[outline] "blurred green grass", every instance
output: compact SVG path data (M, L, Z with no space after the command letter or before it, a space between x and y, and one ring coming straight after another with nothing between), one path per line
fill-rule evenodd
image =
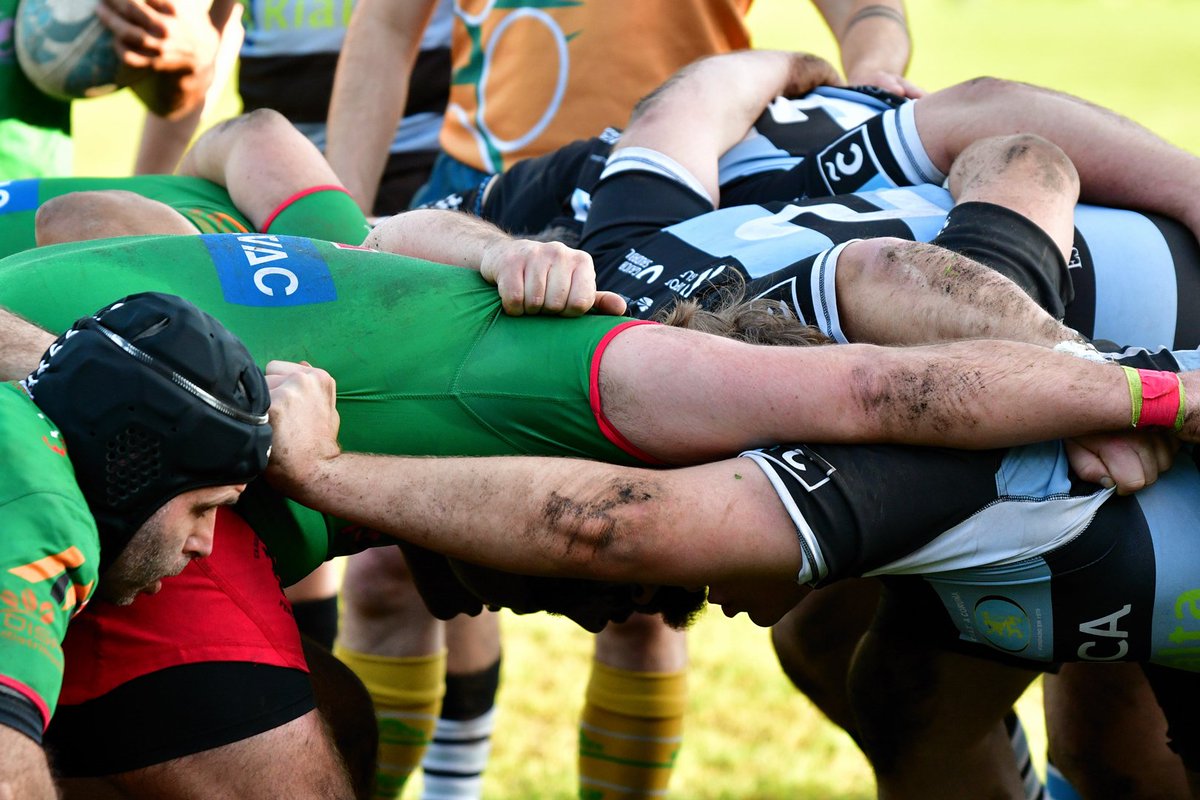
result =
M1195 104L1200 52L1195 47L1195 31L1200 29L1200 2L1180 0L908 0L915 49L909 77L928 91L981 75L1013 78L1065 91L1118 110L1194 153L1200 153L1200 112ZM870 770L848 737L830 725L783 679L766 635L743 618L730 621L711 611L691 633L692 669L685 741L672 787L673 797L713 800L720 798L867 798L875 796ZM591 653L590 637L565 620L545 617L506 617L504 683L501 689L494 749L485 784L486 798L575 798L576 726ZM78 174L121 175L131 169L142 113L135 100L124 94L75 105ZM834 59L836 53L831 36L809 4L791 0L756 0L751 19L758 47L806 49ZM1036 759L1045 751L1036 686L1020 703ZM237 99L227 91L217 108L206 114L206 125L237 112Z

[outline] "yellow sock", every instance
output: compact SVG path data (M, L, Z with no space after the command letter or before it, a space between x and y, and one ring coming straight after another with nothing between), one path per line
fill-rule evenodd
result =
M632 798L664 797L681 743L682 725L687 696L685 672L655 673L622 670L594 661L580 726L579 765L581 800L628 800Z
M379 728L379 754L373 798L377 800L393 800L400 797L407 779L419 765L431 741L445 690L445 651L428 656L406 657L379 656L353 651L337 644L333 653L363 681L374 702Z

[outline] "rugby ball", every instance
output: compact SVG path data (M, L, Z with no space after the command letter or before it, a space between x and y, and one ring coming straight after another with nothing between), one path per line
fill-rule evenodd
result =
M118 88L117 77L119 64L113 46L113 35L99 20L94 12L100 0L20 0L16 16L15 37L16 50L21 69L31 82L44 93L62 99L76 99L106 94Z

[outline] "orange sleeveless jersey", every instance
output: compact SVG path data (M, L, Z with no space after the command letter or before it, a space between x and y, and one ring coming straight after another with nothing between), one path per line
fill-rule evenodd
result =
M525 158L541 155L576 139L596 135L607 126L623 127L634 104L678 69L699 57L750 47L744 18L752 0L537 0L498 2L494 0L456 0L457 14L452 45L453 72L450 101L441 135L441 147L456 159L487 172L500 171Z

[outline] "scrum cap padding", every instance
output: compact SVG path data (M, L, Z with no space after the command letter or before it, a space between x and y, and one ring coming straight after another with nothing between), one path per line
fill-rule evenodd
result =
M265 378L241 342L217 320L181 298L156 292L129 296L90 317L82 318L49 348L37 370L23 382L36 404L53 420L63 434L81 488L96 519L101 537L101 571L110 565L144 521L171 498L195 488L249 482L267 466L271 433L267 420L269 397Z

